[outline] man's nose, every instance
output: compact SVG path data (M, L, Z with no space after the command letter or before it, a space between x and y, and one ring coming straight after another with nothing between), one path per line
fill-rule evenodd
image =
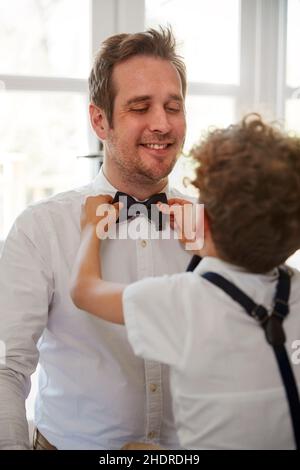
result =
M149 117L149 130L152 132L158 132L164 134L165 134L171 131L171 125L169 119L169 117L165 109L155 109L157 110L153 110L153 111Z

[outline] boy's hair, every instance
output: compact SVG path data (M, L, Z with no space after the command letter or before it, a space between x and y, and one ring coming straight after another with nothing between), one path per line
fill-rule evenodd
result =
M113 123L113 108L116 91L113 86L112 75L114 66L134 56L149 56L169 61L174 65L180 76L183 96L185 97L187 84L185 65L181 57L176 52L176 42L174 37L170 28L165 28L160 27L160 30L150 29L145 32L130 34L117 34L106 39L103 43L101 48L95 57L94 64L89 77L89 81L90 101L104 110L110 126L112 127Z
M192 156L198 161L196 179L193 183L199 190L201 203L204 203L210 224L211 234L218 253L223 260L240 266L253 273L264 273L281 264L300 247L300 138L290 137L274 127L264 124L257 113L245 117L240 124L230 126L226 129L212 131L206 140L192 149Z

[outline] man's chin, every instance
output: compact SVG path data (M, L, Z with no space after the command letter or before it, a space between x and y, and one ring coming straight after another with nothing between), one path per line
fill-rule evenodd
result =
M145 168L141 169L141 174L143 174L143 176L147 177L154 182L158 182L168 176L174 168L176 161L175 161L170 164L165 164L161 163L158 165L149 166L149 168Z
M144 178L149 180L149 182L156 183L168 177L171 172L173 167L170 170L170 168L163 170L159 170L161 171L151 169L147 170L145 170L139 174L144 177Z

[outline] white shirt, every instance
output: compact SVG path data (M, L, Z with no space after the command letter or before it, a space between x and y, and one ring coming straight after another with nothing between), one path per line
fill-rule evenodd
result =
M39 389L35 409L36 426L49 442L60 449L118 449L126 442L135 440L142 441L152 440L166 447L178 447L178 441L174 424L169 388L169 372L167 366L135 357L129 344L124 326L111 324L78 309L73 305L69 292L70 275L80 240L80 210L86 196L104 193L114 195L116 191L100 171L93 183L83 188L58 195L30 207L17 219L4 245L0 265L0 338L6 344L6 365L0 364L0 448L28 448L27 424L25 419L24 400L28 393L29 376L40 362ZM191 255L185 252L177 240L147 239L147 234L142 234L142 239L132 240L116 239L103 242L102 262L104 278L118 282L129 283L147 277L185 271ZM124 235L131 224L139 224L142 232L148 231L150 223L146 217L142 216L118 225L119 234ZM167 192L168 197L179 196L175 191Z
M248 316L241 306L220 289L201 277L201 273L209 271L217 272L235 284L256 302L271 309L277 282L277 269L265 275L254 275L214 258L203 259L194 272L143 280L126 288L123 297L125 319L129 340L136 354L148 360L162 361L171 366L171 391L173 395L175 418L181 445L189 449L294 449L295 445L288 405L273 349L266 341L263 330L254 319ZM290 299L290 313L283 323L287 338L286 347L290 358L293 351L292 342L300 339L300 273L295 270L292 279ZM294 365L293 368L300 391L300 365Z

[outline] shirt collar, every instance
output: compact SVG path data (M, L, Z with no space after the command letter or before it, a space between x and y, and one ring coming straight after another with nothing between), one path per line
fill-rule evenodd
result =
M101 167L98 174L97 175L93 181L92 184L93 191L94 195L101 194L108 194L112 196L114 196L118 189L113 186L108 180L104 174L102 167ZM168 184L160 191L166 193L167 197L169 197L170 190L169 188L169 184Z
M241 277L259 277L263 280L269 281L273 281L278 278L278 271L276 268L266 273L260 274L251 273L247 271L243 268L239 266L226 262L218 258L207 256L205 256L197 266L194 271L196 273L200 275L204 273L209 271L218 273L225 276L232 274L237 275Z

